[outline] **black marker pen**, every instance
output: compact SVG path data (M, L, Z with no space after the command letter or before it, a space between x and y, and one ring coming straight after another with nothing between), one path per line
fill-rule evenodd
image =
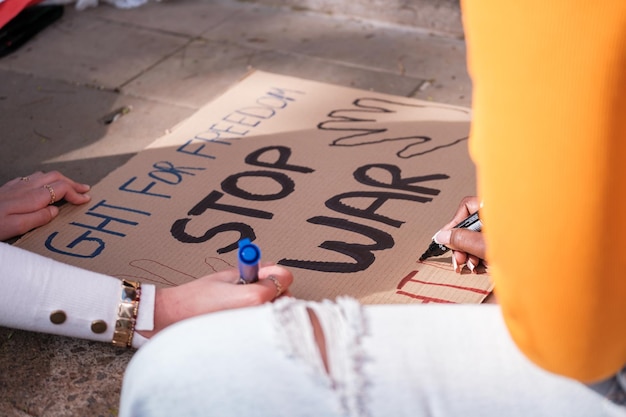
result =
M462 228L471 230L476 231L480 231L482 227L478 212L475 212L453 227L456 228ZM435 241L433 236L433 240L426 251L423 253L419 259L419 261L423 261L428 258L435 256L439 256L445 253L450 250L449 248L444 245L440 244Z

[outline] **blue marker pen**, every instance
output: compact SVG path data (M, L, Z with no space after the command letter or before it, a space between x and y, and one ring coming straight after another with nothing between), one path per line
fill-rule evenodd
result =
M240 277L239 284L247 284L256 282L258 279L259 262L261 257L261 252L258 246L254 244L247 238L238 241L239 250L238 251L238 262Z

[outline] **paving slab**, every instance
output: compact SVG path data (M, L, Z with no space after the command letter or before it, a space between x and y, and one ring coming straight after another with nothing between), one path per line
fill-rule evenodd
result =
M441 85L450 90L457 92L470 84L465 62L465 41L453 38L434 36L414 27L395 26L381 22L365 21L347 17L330 17L306 11L292 12L258 7L246 13L232 15L226 22L204 33L203 37L224 42L235 42L255 49L276 51L316 58L327 62L340 63L356 68L391 74L395 76L429 80L431 86ZM458 95L449 97L456 104L469 105L469 93L462 98Z
M79 12L67 6L63 17L26 45L12 54L0 60L0 69L4 69L64 81L81 85L90 85L98 88L115 89L145 71L167 56L182 48L188 41L187 37L146 29L99 18L97 14L98 9Z
M391 23L397 25L402 25L420 28L422 31L452 37L463 38L463 32L459 0L356 0L346 1L324 0L255 0L259 3L269 5L286 7L296 10L310 10L331 15L340 15Z
M27 175L37 170L61 170L65 174L82 182L94 184L116 167L124 163L133 155L161 136L181 120L193 114L194 109L148 100L111 91L79 86L73 83L0 70L0 76L5 81L0 86L0 124L5 127L3 132L0 156L0 182L4 183L17 176ZM131 111L110 124L105 124L103 117L120 108L127 108Z
M181 51L165 60L148 72L137 78L124 87L125 92L159 101L167 101L176 105L198 108L219 95L251 71L255 69L287 75L295 75L304 78L368 90L381 91L406 96L410 94L423 84L424 80L412 77L400 77L386 72L365 69L309 56L271 50L261 50L224 42L196 39Z
M111 7L100 7L96 9L86 10L101 19L128 25L137 28L149 29L154 31L172 34L179 36L195 37L201 35L208 30L221 24L234 14L245 13L250 9L250 5L232 0L183 0L184 5L181 6L181 0L165 0L161 1L152 1L143 6L137 8L122 10Z
M117 416L119 399L124 369L132 357L132 351L117 349L101 343L9 329L0 327L0 415L7 417L28 417L37 416L72 417L77 416L110 417Z

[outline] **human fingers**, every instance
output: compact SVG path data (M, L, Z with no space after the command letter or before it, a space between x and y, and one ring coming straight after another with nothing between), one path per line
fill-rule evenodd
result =
M60 182L56 182L51 184L46 184L25 191L16 196L13 201L13 212L23 214L33 212L59 201L67 194L68 189L68 185Z
M0 197L0 216L5 217L12 215L26 214L38 211L57 201L57 195L56 190L52 187L49 188L45 187L18 189L16 187L12 190L1 190Z
M453 228L470 215L478 211L480 207L480 200L475 196L467 196L462 199L451 221L446 224L441 230L447 230Z
M23 234L37 227L45 225L58 215L58 208L54 206L47 206L43 208L32 212L13 214L4 217L0 225L0 240L6 240Z
M34 187L30 179L37 175L41 172L39 171L29 175L17 177L5 183L0 186L0 191L6 191L16 189L29 189Z
M57 171L45 172L37 171L27 176L16 178L8 182L0 188L0 192L4 190L8 191L11 190L16 193L11 198L15 201L15 205L23 208L17 208L18 211L27 211L40 208L48 204L52 204L63 199L73 204L82 204L90 201L90 196L85 193L91 189L89 185L76 182ZM27 197L24 193L28 193Z
M271 301L280 296L285 294L289 294L289 287L293 281L293 276L290 271L280 266L270 263L263 263L263 266L259 269L258 276L259 280L251 284L240 285L238 291L241 293L245 292L246 297L241 299L241 306L261 304L265 302ZM240 280L237 270L231 269L213 274L213 279L232 284L238 284Z
M90 185L79 183L64 175L58 171L54 171L46 172L38 171L28 176L17 179L24 185L33 188L39 188L46 185L56 184L57 186L62 183L68 185L74 192L82 194L90 190Z
M273 266L259 269L259 280L249 284L239 284L240 280L238 270L232 269L217 272L180 286L165 289L160 293L165 295L166 301L160 305L159 314L166 312L162 326L190 317L201 314L238 308L256 306L273 300L285 292L291 283L292 277L288 271L281 267ZM177 312L173 315L167 311L172 311L172 306L178 305L179 300L186 300L185 303L189 306L185 312Z
M473 273L478 273L477 269L481 262L480 258L474 255L469 255L466 264L469 270Z
M52 187L56 194L56 201L63 199L70 203L77 205L83 204L91 200L91 196L86 192L91 188L85 184L79 184L71 181L59 180L49 184L43 185L49 192ZM52 200L52 193L48 192L51 194L51 202Z
M261 268L259 271L259 280L258 282L259 286L263 286L263 291L261 295L265 301L271 301L283 295L288 293L289 288L293 281L293 276L290 271L282 267L275 265L272 265Z
M154 330L149 332L143 332L144 336L149 337L171 324L181 320L203 314L232 309L259 305L272 300L286 291L293 280L293 276L287 269L275 266L262 267L259 272L259 281L247 285L237 284L240 275L236 269L223 270L174 287L157 289L154 317Z
M65 182L72 185L73 187L84 190L83 192L90 188L88 185L79 183L57 171L49 171L47 172L39 171L34 173L29 176L30 180L29 182L36 186L40 186L47 183L51 183L59 181Z
M42 186L45 182L41 181L45 174L43 171L37 171L30 174L23 176L15 178L4 185L12 188L19 187L23 189L33 189Z
M485 264L481 259L474 255L471 255L465 252L459 251L452 251L452 258L453 270L457 273L461 273L465 266L473 273L479 273L478 267L481 263Z
M465 252L481 259L485 259L486 247L484 236L482 233L466 229L454 228L452 229L439 231L435 236L437 242L453 250Z
M63 199L73 204L82 204L87 202L90 200L90 196L86 194L90 189L89 185L79 183L69 178L57 171L44 172L39 172L32 175L32 181L34 184L42 186L50 190L50 186L58 195L56 201ZM51 201L52 199L52 192L51 194Z
M69 202L76 205L83 204L91 200L89 194L84 193L89 189L87 185L83 186L73 182L68 182L64 180L60 180L52 182L46 183L33 191L37 191L37 202L40 204L45 204L49 205L64 199Z
M454 272L459 273L461 272L464 267L467 260L467 255L465 252L457 251L452 251L452 255L451 259Z
M11 188L18 185L24 185L30 181L30 176L21 176L23 177L18 177L6 182L0 188Z
M460 229L451 229L449 247L455 250L461 250L474 257L474 259L479 258L484 259L486 255L486 246L484 238L484 234L474 231L466 229Z

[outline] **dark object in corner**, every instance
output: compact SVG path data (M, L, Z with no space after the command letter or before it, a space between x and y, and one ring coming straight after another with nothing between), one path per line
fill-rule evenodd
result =
M15 51L30 39L50 24L57 20L63 15L64 5L49 5L47 6L31 6L24 9L16 16L7 23L4 27L0 28L0 57L3 57Z

